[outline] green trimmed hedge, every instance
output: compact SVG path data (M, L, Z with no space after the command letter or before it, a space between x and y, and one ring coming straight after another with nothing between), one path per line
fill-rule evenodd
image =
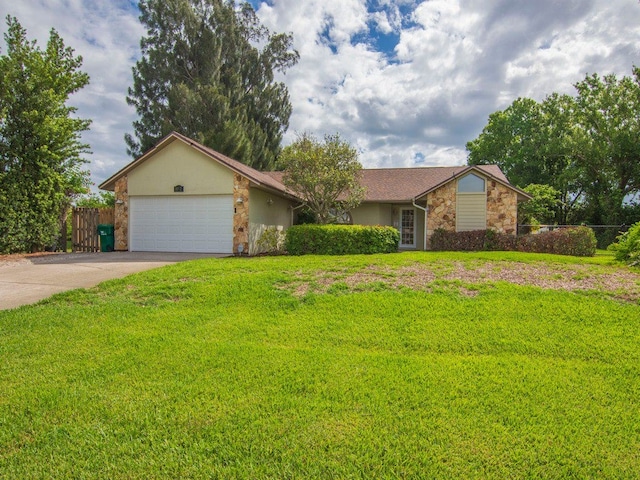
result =
M314 254L329 255L358 254L389 253L398 251L399 237L399 231L393 227L385 226L339 225L328 225L307 224L303 225L295 225L289 228L286 233L285 247L287 252L292 255Z
M578 256L595 256L597 242L593 230L584 226L565 228L534 234L530 234L517 237L512 235L501 234L491 230L484 230L461 232L451 232L438 228L430 238L430 244L431 250L442 251L474 251L489 250L518 251L536 253L547 253Z

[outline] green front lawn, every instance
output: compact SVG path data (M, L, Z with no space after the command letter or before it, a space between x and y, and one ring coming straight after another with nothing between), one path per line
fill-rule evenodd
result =
M590 259L492 252L475 254L417 253L371 256L228 259L187 262L56 296L37 305L0 313L0 478L525 478L637 478L640 467L640 276L603 255Z

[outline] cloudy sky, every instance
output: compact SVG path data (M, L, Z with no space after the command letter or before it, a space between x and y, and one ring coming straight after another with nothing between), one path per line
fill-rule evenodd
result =
M308 131L320 135L338 132L360 150L362 163L367 167L458 165L466 163L465 143L479 135L490 113L507 107L516 97L525 96L540 100L552 92L574 93L572 85L589 73L631 75L632 65L640 65L640 2L634 0L329 0L253 0L253 4L264 24L274 31L292 32L301 61L282 78L289 88L293 112L284 144L292 142L296 132ZM1 16L14 15L43 48L52 27L84 58L84 70L91 75L91 84L73 97L71 103L79 107L79 115L94 120L90 131L83 136L92 148L90 168L96 185L129 162L123 137L136 116L124 99L132 81L131 68L139 57L139 39L145 32L139 23L135 0L5 0L0 3Z

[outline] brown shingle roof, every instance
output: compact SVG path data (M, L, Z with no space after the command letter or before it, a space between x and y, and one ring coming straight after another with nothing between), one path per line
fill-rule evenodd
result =
M449 181L469 171L478 171L512 188L524 198L530 198L526 193L510 185L507 179L497 165L484 165L480 166L434 167L406 168L370 169L362 169L361 183L366 189L364 202L407 202L421 197ZM157 151L177 140L184 142L208 156L247 178L255 185L274 190L293 197L297 196L282 183L283 172L260 172L242 163L228 157L177 132L173 132L159 141L157 145L129 164L101 184L99 188L113 191L116 180L149 158Z
M404 202L419 198L443 184L465 173L476 169L488 176L497 180L513 188L497 165L485 165L474 167L465 166L447 167L392 168L384 169L362 169L361 184L366 190L364 202ZM282 182L283 172L263 172L281 184Z

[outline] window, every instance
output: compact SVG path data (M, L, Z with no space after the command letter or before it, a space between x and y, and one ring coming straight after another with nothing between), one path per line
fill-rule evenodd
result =
M486 208L487 198L485 192L485 179L477 175L471 173L458 180L457 185L456 214L456 231L463 231L482 230L486 229Z
M471 173L463 177L458 180L458 193L481 193L485 192L485 180L477 175Z

